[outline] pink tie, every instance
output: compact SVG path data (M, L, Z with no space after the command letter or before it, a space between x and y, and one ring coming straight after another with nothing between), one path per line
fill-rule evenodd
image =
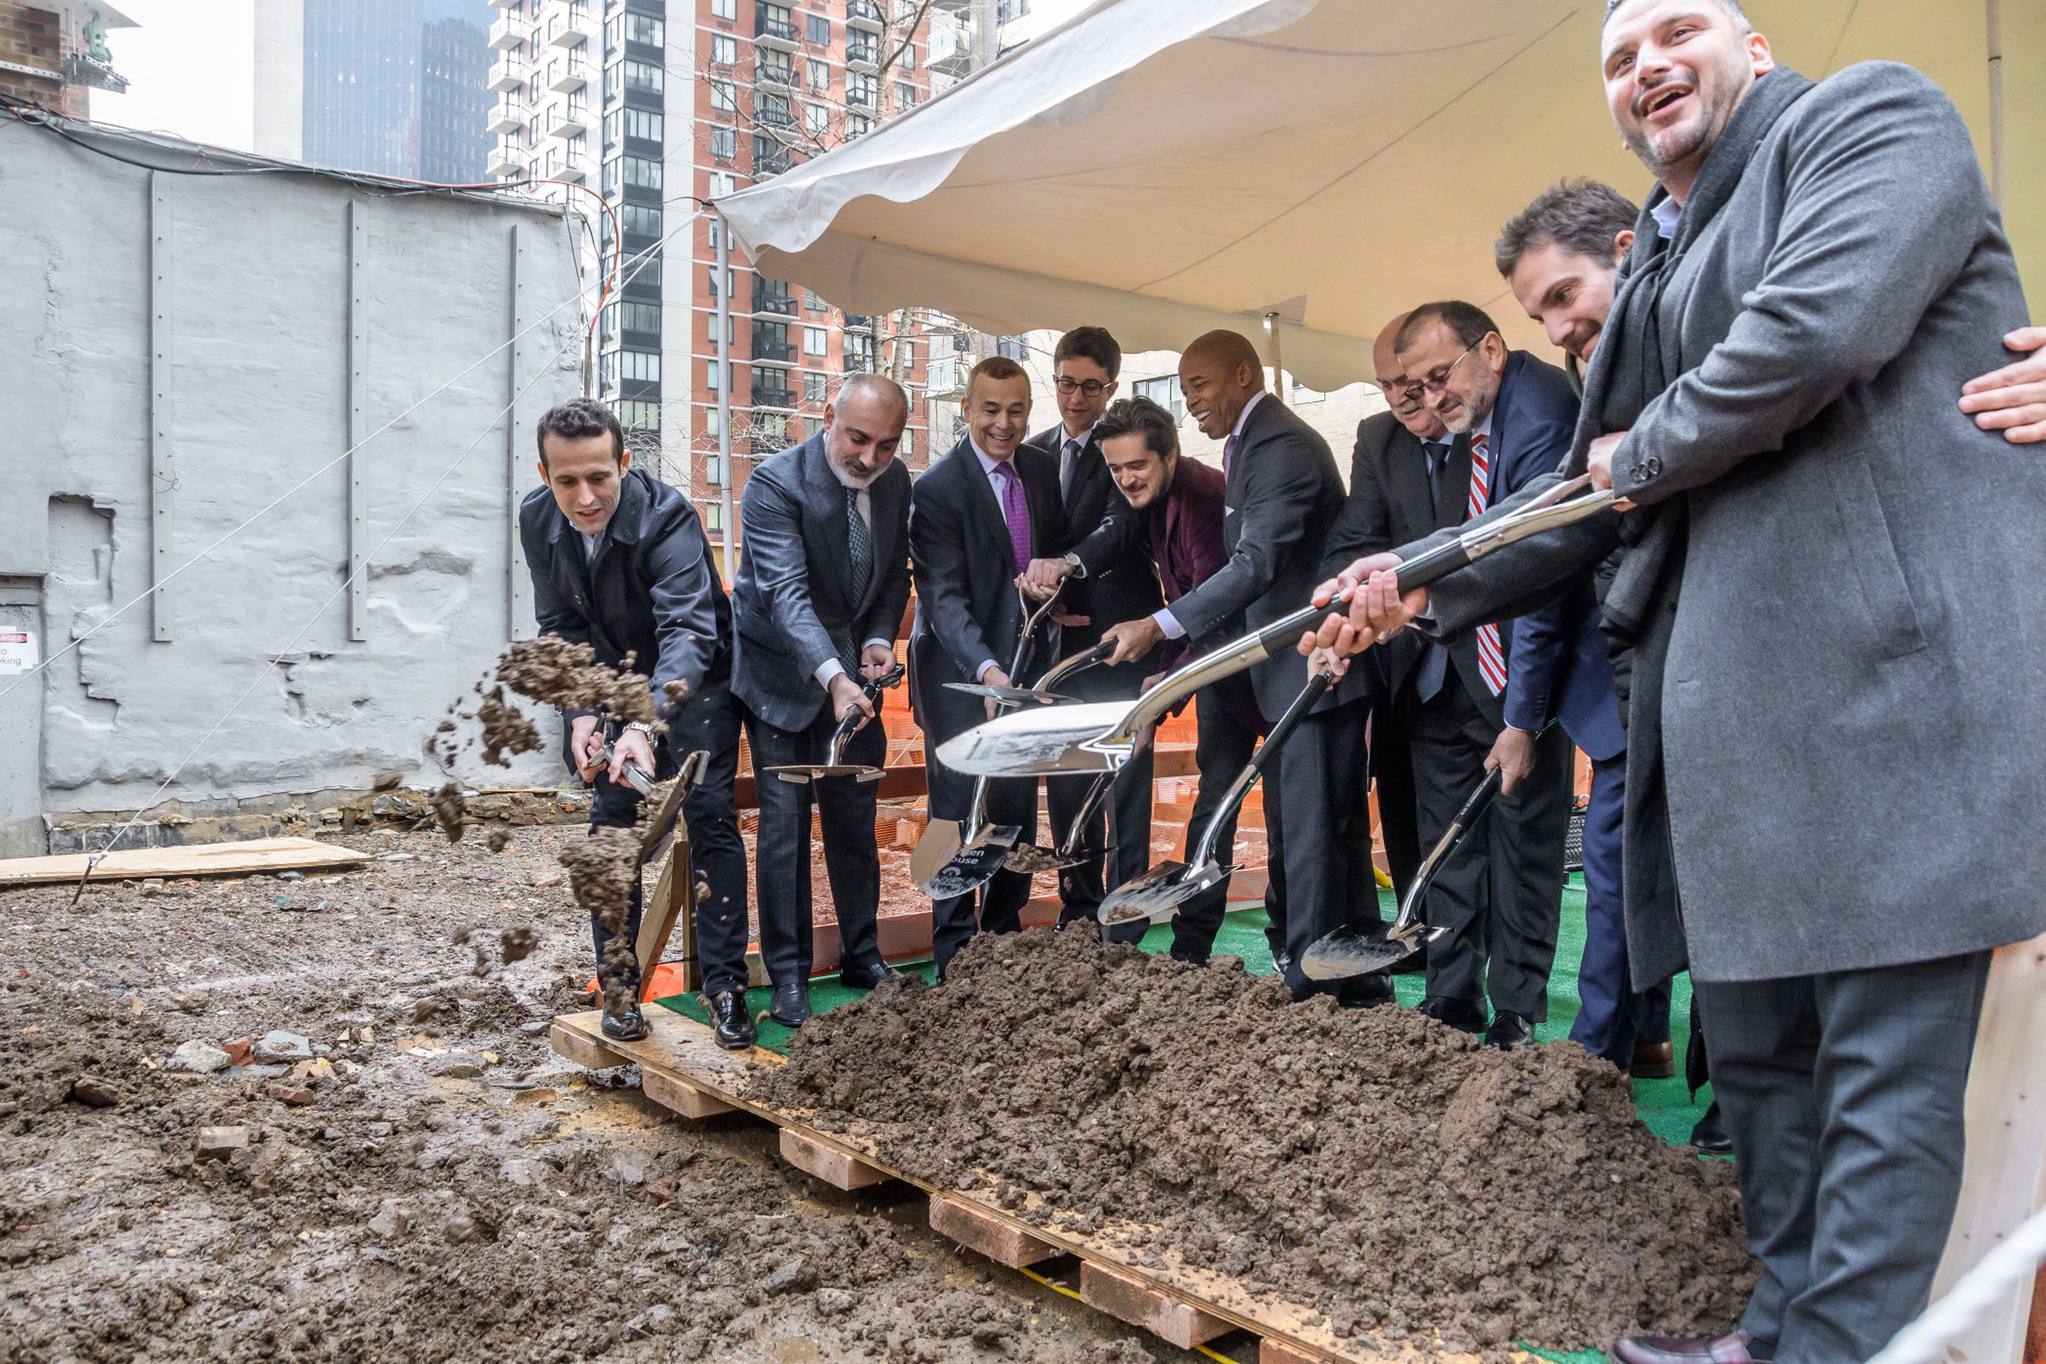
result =
M1028 568L1031 549L1031 529L1026 498L1019 480L1010 464L1005 461L996 465L995 473L1003 480L1002 504L1012 549L1014 571L1019 574Z
M1486 624L1479 627L1477 633L1480 673L1493 696L1502 693L1507 683L1507 669L1497 624ZM1475 519L1487 509L1489 490L1489 470L1488 439L1484 433L1474 433L1471 439L1470 449L1472 479L1469 498L1467 519Z

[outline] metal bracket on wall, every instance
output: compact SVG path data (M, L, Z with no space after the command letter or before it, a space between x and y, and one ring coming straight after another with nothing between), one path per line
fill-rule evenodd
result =
M173 639L171 601L168 588L162 585L171 568L174 497L176 478L172 441L174 414L172 379L173 353L172 308L172 176L162 172L149 173L150 199L149 305L150 309L150 419L151 601L153 640L166 643Z
M521 224L513 224L510 230L510 267L509 276L511 343L508 348L507 372L508 376L506 430L508 532L507 549L507 596L508 606L507 641L529 636L534 628L530 581L524 565L519 523L524 445L521 440L521 416L518 400L524 376L521 358L523 347L520 339L532 320L524 281L529 273Z
M349 297L347 449L348 505L347 541L349 566L348 615L350 641L366 641L367 572L366 555L367 488L360 446L367 436L367 357L369 246L369 204L360 199L351 201L348 210L349 244L348 285Z

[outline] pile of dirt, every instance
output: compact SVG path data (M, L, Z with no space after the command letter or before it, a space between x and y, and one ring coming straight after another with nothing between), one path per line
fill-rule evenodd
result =
M1637 1120L1625 1077L1569 1043L1497 1052L1410 1009L1339 1010L1326 998L1292 1006L1282 985L1223 964L1202 968L1064 932L977 937L936 989L907 981L815 1019L796 1036L788 1063L757 1080L750 1097L811 1113L822 1126L871 1141L888 1162L940 1185L984 1189L1025 1219L1130 1245L1156 1264L1167 1254L1324 1313L1335 1332L1439 1333L1446 1348L1500 1357L1511 1340L1564 1351L1600 1347L1639 1331L1719 1335L1737 1315L1756 1277L1745 1247L1730 1167L1667 1148Z

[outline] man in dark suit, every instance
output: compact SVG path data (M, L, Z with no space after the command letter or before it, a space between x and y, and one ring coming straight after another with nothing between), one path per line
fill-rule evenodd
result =
M1058 547L1073 570L1053 619L1061 624L1058 655L1062 660L1098 644L1103 626L1149 614L1163 604L1146 544L1132 536L1084 567L1070 551L1095 531L1120 504L1095 429L1115 392L1122 357L1119 345L1105 328L1083 326L1065 334L1055 346L1053 361L1059 423L1025 442L1057 463L1063 518ZM1153 788L1153 752L1148 745L1117 773L1110 790L1111 819L1097 813L1082 840L1096 855L1060 874L1061 924L1092 924L1104 891L1104 862L1113 887L1141 874L1148 862ZM1059 690L1087 702L1135 698L1156 660L1148 657L1113 667L1097 666L1076 675ZM1054 846L1065 841L1094 778L1070 776L1046 781L1046 802ZM1135 923L1106 930L1105 936L1128 942L1140 938L1146 925ZM1112 841L1114 856L1105 859L1098 850Z
M1227 483L1220 471L1182 455L1172 415L1153 401L1138 397L1109 407L1094 432L1121 499L1093 534L1076 546L1067 559L1033 566L1058 576L1114 562L1141 548L1168 602L1177 602L1221 570L1227 561L1222 534ZM1265 725L1248 678L1237 674L1196 692L1198 793L1184 834L1189 846L1199 838L1231 783L1250 759ZM1181 906L1173 918L1172 957L1198 963L1207 961L1226 909L1227 879ZM1180 666L1191 656L1229 642L1221 631L1198 641L1182 639L1161 647L1154 676ZM1284 918L1284 859L1273 859L1267 897ZM1220 828L1216 846L1225 861L1234 843L1237 819L1232 815Z
M662 779L675 776L679 755L703 749L710 757L702 780L682 801L695 863L710 890L696 911L705 993L718 1043L734 1050L752 1045L755 1030L744 1004L748 918L745 862L734 797L740 719L729 689L732 631L730 609L699 520L686 497L631 466L618 419L599 401L578 397L545 413L538 428L539 469L545 484L520 505L519 534L534 585L536 615L541 632L592 645L598 660L619 668L629 656L649 674L652 697L668 728L657 737L645 723L615 725L596 712L567 715L569 752L578 772L593 785L591 828L635 824L642 797L622 779L628 761ZM611 934L593 916L592 933L607 1002L603 1030L616 1040L638 1040L649 1032L638 1006L637 963L618 968L605 960ZM629 916L620 936L628 948L637 937L642 895L634 877ZM615 757L607 767L600 758L608 736Z
M993 356L974 367L962 405L968 434L913 484L909 540L917 603L910 644L912 704L925 736L930 815L967 824L975 782L936 761L938 745L996 713L997 705L951 690L944 684L955 681L1018 686L1041 670L1041 660L1025 659L1025 676L1011 678L1008 671L1024 619L1017 584L1032 557L1048 556L1062 529L1056 469L1041 451L1022 448L1031 404L1029 379L1018 363ZM1001 870L975 894L935 901L933 955L940 979L954 954L976 931L1013 932L1031 885L1027 875ZM1019 827L1035 838L1037 784L1031 780L991 780L987 785L986 820Z
M822 431L761 464L746 482L740 510L742 556L731 600L736 632L733 690L744 704L760 812L756 872L762 955L773 990L771 1018L797 1028L809 1017L807 986L812 964L810 828L814 796L841 937L840 980L863 988L900 975L881 959L876 933L879 886L875 785L841 777L789 784L766 769L824 762L835 728L855 711L862 717L843 758L880 768L886 761L885 734L859 680L880 677L894 667L894 639L910 590L907 550L910 478L894 458L909 412L903 389L884 377L863 374L850 377L824 409Z
M1209 438L1225 441L1224 566L1168 609L1112 627L1119 659L1141 657L1163 640L1237 634L1264 627L1301 605L1320 574L1324 538L1342 503L1343 491L1331 451L1319 434L1265 391L1263 368L1253 344L1238 333L1217 330L1195 340L1182 355L1179 373L1187 406ZM1326 933L1345 927L1370 928L1380 923L1363 806L1354 791L1356 774L1365 769L1368 676L1355 668L1324 697L1265 773L1265 808L1273 858L1284 865L1285 897L1268 930L1275 957L1296 999L1317 991L1296 964L1305 948ZM1251 668L1252 685L1263 720L1275 722L1306 684L1309 671L1296 656L1281 655ZM1372 1003L1390 999L1390 983L1374 976L1336 991L1345 1002Z
M1506 723L1514 626L1497 622L1448 648L1392 642L1386 653L1388 683L1402 711L1411 745L1421 841L1432 845L1487 769L1499 765L1519 789L1495 802L1482 835L1437 874L1427 899L1428 922L1449 931L1428 948L1426 1012L1505 1047L1526 1042L1545 1014L1559 915L1571 778L1569 741L1561 731L1522 730ZM1379 374L1403 376L1395 391L1408 403L1419 398L1450 440L1424 443L1394 421L1379 423L1377 441L1361 445L1345 512L1330 538L1326 564L1337 567L1366 550L1460 522L1558 463L1567 447L1576 400L1562 371L1506 347L1488 316L1466 303L1446 302L1418 308L1380 336Z

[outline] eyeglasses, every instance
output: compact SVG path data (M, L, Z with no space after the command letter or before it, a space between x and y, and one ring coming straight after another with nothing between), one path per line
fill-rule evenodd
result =
M1081 381L1068 377L1060 377L1055 380L1055 387L1061 394L1070 395L1076 392L1080 392L1090 399L1096 398L1115 386L1114 381L1107 382L1092 380Z
M1408 403L1418 401L1422 396L1424 385L1418 381L1404 378L1397 380L1374 380L1389 403Z
M1421 381L1420 387L1429 393L1438 393L1446 390L1450 377L1463 359L1468 357L1483 341L1483 337L1479 343L1475 343L1443 369Z

